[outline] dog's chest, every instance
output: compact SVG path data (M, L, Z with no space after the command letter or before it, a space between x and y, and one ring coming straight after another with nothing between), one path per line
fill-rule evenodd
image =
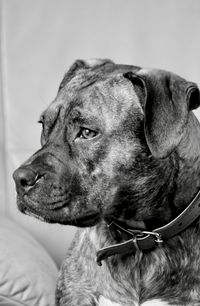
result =
M81 288L88 288L88 283L91 291L95 293L97 292L100 297L98 304L100 306L168 306L170 302L174 301L172 297L176 297L178 291L178 301L176 298L176 303L181 302L186 297L192 301L197 301L200 293L197 287L193 288L192 282L194 276L190 275L191 279L190 286L187 291L183 290L180 277L188 280L188 273L184 273L180 274L179 271L184 271L183 266L186 265L191 264L187 258L180 259L176 261L177 265L176 277L176 286L172 286L172 282L167 271L170 271L170 267L164 250L158 249L147 257L130 256L126 261L112 257L103 262L101 267L97 266L95 260L96 256L96 252L101 246L106 244L104 235L103 238L100 231L98 235L95 229L85 230L79 237L79 241L81 245L84 245L84 250L77 247L75 254L85 253L84 258L73 258L77 267L77 261L85 272L85 284L81 283ZM141 290L141 283L142 285L142 294L138 294ZM175 262L174 256L171 262ZM173 271L175 271L174 264L173 266ZM143 301L143 303L139 303L138 301ZM78 286L76 282L76 287ZM165 301L162 300L163 297Z
M135 303L134 302L134 306L169 306L169 304L160 300L152 300L141 304ZM107 299L102 296L101 296L99 300L99 305L97 306L123 306L123 305L113 302Z

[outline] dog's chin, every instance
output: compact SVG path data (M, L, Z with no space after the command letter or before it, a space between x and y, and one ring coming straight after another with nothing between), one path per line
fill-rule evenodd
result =
M96 212L88 212L86 215L77 217L76 219L70 221L70 225L71 225L79 227L90 227L95 226L98 222L99 224L100 218L100 214Z
M17 202L18 209L24 214L35 218L47 223L56 223L64 225L69 225L79 227L91 227L96 225L100 220L100 215L98 212L94 211L88 211L83 215L71 216L67 216L62 208L55 210L42 209L38 209L34 207L29 207L26 203L19 200Z

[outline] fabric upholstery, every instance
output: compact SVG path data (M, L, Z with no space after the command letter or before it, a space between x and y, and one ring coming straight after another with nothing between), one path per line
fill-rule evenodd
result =
M4 217L0 217L0 306L10 305L11 306L25 305L30 306L54 306L54 298L57 275L57 267L45 250L34 238L18 226Z

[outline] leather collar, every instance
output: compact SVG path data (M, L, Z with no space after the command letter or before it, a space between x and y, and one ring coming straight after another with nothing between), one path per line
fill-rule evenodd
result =
M185 210L169 223L159 228L157 228L150 232L145 230L141 230L129 228L127 229L122 226L119 221L110 221L107 225L111 233L117 234L119 232L123 233L123 235L127 236L127 240L124 242L116 244L100 249L97 253L97 264L101 266L101 261L106 259L111 256L119 254L130 254L134 253L138 251L145 251L153 249L157 247L162 247L164 242L186 230L200 215L200 190L196 195L192 201L185 209Z

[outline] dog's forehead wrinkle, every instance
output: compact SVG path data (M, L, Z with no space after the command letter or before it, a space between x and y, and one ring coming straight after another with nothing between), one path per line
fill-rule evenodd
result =
M56 117L61 116L62 116L63 112L62 110L64 109L63 100L61 99L56 98L47 108L42 114L43 116L46 120L46 121L50 122L54 120L55 120Z

